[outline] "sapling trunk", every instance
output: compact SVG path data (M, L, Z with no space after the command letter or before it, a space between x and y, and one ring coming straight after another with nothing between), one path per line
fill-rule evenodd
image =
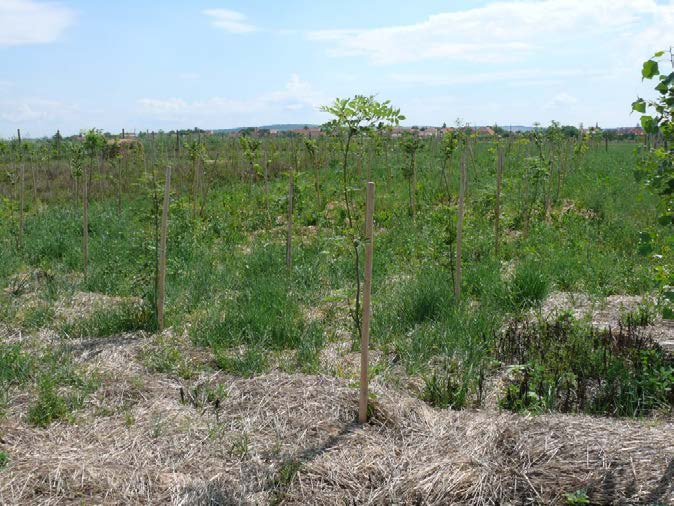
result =
M498 259L500 250L500 237L501 233L500 224L500 204L502 180L503 164L503 152L502 147L499 143L497 150L497 183L496 188L495 211L495 254Z
M462 263L462 237L463 229L464 207L466 183L467 178L466 161L466 153L464 152L461 161L461 172L459 194L457 217L456 246L456 261L455 270L454 293L456 301L459 302L461 298Z
M291 167L289 174L288 200L287 213L287 229L286 252L286 266L289 273L292 271L292 239L293 217L294 180L293 167Z
M24 212L24 197L25 175L25 167L21 151L21 137L20 130L17 129L19 159L19 209L19 219L18 242L18 248L21 249L23 245Z
M412 218L414 223L416 220L416 198L417 176L416 151L412 153L411 162L412 167L411 182L411 202Z
M366 206L365 227L365 254L362 321L361 334L361 359L360 382L359 417L359 423L367 423L368 388L368 361L369 339L371 308L372 268L373 264L373 225L374 203L374 194L375 186L373 182L367 182Z
M320 169L320 162L316 158L317 154L312 157L312 162L314 166L315 176L315 185L317 200L317 209L321 209L322 205L321 204Z
M165 292L166 266L167 225L170 199L171 166L167 164L165 178L164 193L161 224L158 273L157 286L157 325L160 332L164 330L164 314Z
M87 165L85 162L82 166L83 175L82 176L83 213L83 261L84 279L87 280L88 272L89 255L88 254L88 188Z
M35 160L31 160L31 164L32 184L33 202L36 202L38 197L37 196L37 169L36 165Z

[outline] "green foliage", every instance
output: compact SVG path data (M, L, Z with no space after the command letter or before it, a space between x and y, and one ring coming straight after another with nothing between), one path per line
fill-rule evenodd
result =
M0 390L6 390L9 386L22 384L29 380L32 374L35 364L33 359L29 353L24 352L18 344L8 344L0 343Z
M9 460L9 456L6 452L0 451L0 471L4 469L8 464L10 459Z
M542 302L549 292L550 282L546 276L539 263L531 261L525 261L518 265L512 278L509 285L511 302L515 308L524 308L538 305Z
M590 504L590 500L588 494L583 490L578 490L571 493L565 493L563 494L565 501L565 505L579 505Z
M219 368L227 372L240 376L249 377L264 372L267 366L267 359L265 351L259 347L255 346L250 346L241 354L235 354L222 348L215 348L215 362Z
M140 330L152 330L155 324L151 308L146 304L136 301L121 301L121 302L106 306L97 306L87 315L72 322L68 322L61 325L60 332L71 338L94 337L102 337Z
M645 337L638 327L621 328L617 330L596 331L572 320L569 316L564 315L555 321L532 324L518 322L509 327L499 339L498 349L501 360L515 364L510 370L510 378L500 400L500 407L514 411L541 412L555 410L619 416L643 416L670 405L674 380L674 368L668 364L664 353L649 337Z
M425 379L422 397L425 401L436 407L443 408L462 409L466 405L468 393L467 374L461 370L457 361L452 360L448 362L442 370L434 370L431 376Z
M64 419L69 420L73 419L73 411L81 408L87 396L98 388L98 380L93 376L79 370L65 351L56 349L43 354L40 359L40 367L35 369L36 377L36 394L35 399L29 407L27 415L28 423L40 427L45 427L54 421Z

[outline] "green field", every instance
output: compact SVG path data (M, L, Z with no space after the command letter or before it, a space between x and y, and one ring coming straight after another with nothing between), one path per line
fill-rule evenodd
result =
M144 418L140 408L154 390L146 385L163 381L173 403L209 417L209 444L225 441L231 460L250 462L256 429L221 423L216 409L227 404L228 387L273 378L327 378L353 394L343 418L356 417L361 308L356 304L356 269L362 284L365 183L376 183L370 369L374 421L391 391L434 408L510 417L600 416L671 428L674 370L665 346L672 334L657 334L669 309L663 291L672 262L671 225L659 222L658 200L638 176L644 141L604 141L565 135L553 129L539 135L473 136L465 133L449 158L442 137L420 139L413 173L405 138L355 137L343 171L343 151L337 138L326 134L308 147L301 136L261 137L259 146L221 135L183 134L177 151L175 134L148 134L120 146L111 140L77 155L70 145L82 145L80 140L10 142L0 160L0 422L12 435L23 431L39 439L45 430L75 431L100 424L124 432L143 422L153 438L189 436L190 424L182 432L166 419ZM157 264L165 167L173 168L167 234L165 331L157 332ZM283 449L265 500L301 502L296 476L304 466L302 454ZM30 449L0 448L0 477L28 472ZM460 290L457 298L457 218L462 160L466 168ZM83 266L82 187L88 177L88 269ZM290 173L294 183L291 266L286 265ZM63 497L91 497L66 479ZM578 484L578 498L602 489L591 480ZM582 305L550 308L555 297L583 300ZM45 487L30 500L58 497L61 489ZM545 498L577 492L541 485ZM502 186L497 198L497 152L503 152ZM114 501L142 501L143 488ZM611 312L605 325L596 324L600 310ZM161 490L157 477L148 480L147 491ZM29 499L0 486L4 497ZM615 497L628 497L621 487Z

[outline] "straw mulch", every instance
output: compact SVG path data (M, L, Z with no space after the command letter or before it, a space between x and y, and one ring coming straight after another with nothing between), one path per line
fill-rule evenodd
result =
M358 391L345 381L325 377L274 373L250 379L234 378L217 373L187 383L165 375L144 373L127 353L134 347L114 346L95 354L101 365L110 363L104 383L72 423L55 423L45 429L30 427L23 420L24 406L17 400L0 424L0 450L9 454L9 463L0 473L0 504L138 504L395 504L565 504L564 493L584 489L595 504L674 504L674 424L671 420L631 421L563 415L527 417L493 411L438 411L407 395L374 384L374 409L370 425L354 425Z

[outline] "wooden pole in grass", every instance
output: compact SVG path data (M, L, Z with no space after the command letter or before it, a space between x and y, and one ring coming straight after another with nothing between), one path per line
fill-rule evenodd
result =
M461 295L462 263L462 235L463 229L464 207L466 183L466 162L465 151L461 160L461 169L458 208L456 242L456 266L454 288L454 294L457 302L460 301Z
M82 166L83 175L82 173L83 212L82 218L83 230L83 260L84 280L87 281L89 259L88 250L88 186L87 163L83 163Z
M496 189L495 212L495 254L498 259L500 249L500 204L501 190L503 166L503 150L500 142L497 149L498 152L497 157L497 184Z
M170 198L171 167L167 164L165 175L165 182L163 203L160 236L159 267L157 286L157 321L159 333L164 330L164 313L165 291L166 265L167 226Z
M366 205L365 230L365 258L362 314L361 329L361 360L360 383L359 416L359 423L367 423L368 392L368 357L371 304L372 271L373 259L373 225L374 203L374 194L375 186L374 182L367 182Z
M294 174L293 169L291 166L289 173L288 202L287 213L287 230L286 253L286 262L287 270L290 272L292 268L292 238L293 216L294 181Z
M21 249L23 244L24 213L24 197L25 175L25 166L22 158L21 145L21 136L20 129L17 129L18 144L19 152L19 172L20 170L19 179L20 177L19 186L19 219L18 242L18 248Z

